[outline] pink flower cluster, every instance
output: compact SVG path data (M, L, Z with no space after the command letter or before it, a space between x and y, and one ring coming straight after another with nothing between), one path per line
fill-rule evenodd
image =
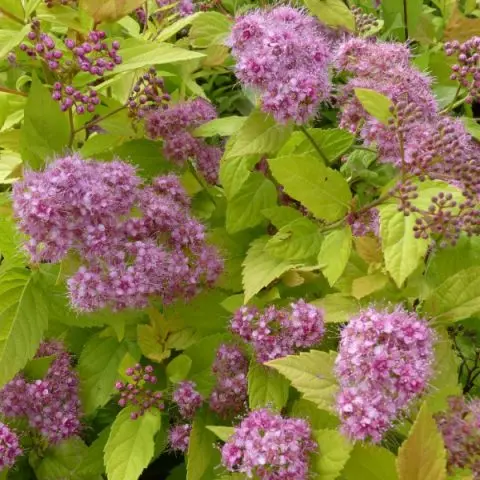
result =
M455 468L466 469L471 469L475 480L480 479L480 399L474 399L468 402L462 397L451 397L449 400L449 410L445 413L440 413L436 415L437 424L442 434L447 452L448 458L448 466L449 470L453 475Z
M285 418L266 409L261 409L250 412L236 428L234 433L222 448L222 463L229 471L243 473L249 478L258 478L262 480L305 480L309 478L308 466L310 454L316 450L317 444L313 441L311 428L305 420L296 418Z
M216 353L216 358L211 369L216 377L216 384L211 394L209 402L210 408L220 416L224 418L238 414L245 408L247 397L247 387L248 359L239 347L235 345L222 344L218 349Z
M0 422L0 474L4 469L13 467L17 458L22 455L23 451L19 444L19 440L16 434L6 425Z
M354 440L369 439L374 442L379 442L395 420L408 408L411 402L425 391L432 372L434 333L426 321L398 306L392 311L368 308L352 319L342 331L339 352L336 362L336 373L340 386L340 391L337 398L337 408L342 424L342 431Z
M170 446L173 450L178 451L182 453L186 453L188 449L190 437L192 426L191 424L180 424L170 428L168 438Z
M87 112L91 113L95 111L95 107L100 104L100 99L97 92L93 89L89 89L88 94L84 94L79 90L70 85L66 85L59 82L54 82L53 89L52 98L59 103L62 111L67 111L74 107L77 114L81 115Z
M177 177L170 175L154 179L151 185L142 185L132 166L121 161L101 162L83 160L77 154L59 159L48 165L43 172L26 172L23 181L16 183L13 188L14 209L21 230L30 237L26 247L33 261L60 262L71 250L76 252L84 263L67 282L72 305L79 311L92 311L106 307L117 309L145 307L150 296L157 296L167 303L180 298L188 300L197 294L203 286L212 286L222 269L222 263L216 250L205 243L205 227L190 215L188 199Z
M153 139L164 138L163 152L166 158L179 165L183 166L189 159L193 159L199 171L209 183L213 184L217 183L220 160L222 153L222 149L207 144L204 140L193 137L190 131L203 124L217 117L216 112L213 106L205 100L198 98L193 100L177 104L165 109L163 108L151 111L145 118L145 128L148 136Z
M79 382L78 377L71 365L71 358L61 343L52 341L42 343L35 357L55 356L46 375L43 379L29 382L22 374L18 375L0 391L0 413L7 418L24 417L28 420L28 424L46 439L51 444L57 443L66 438L77 435L80 431L81 426L79 418L81 414L79 396L78 398Z
M323 34L323 26L314 18L295 8L280 5L268 11L254 11L236 19L229 42L232 48L232 53L237 62L236 67L236 75L245 86L251 87L261 92L262 108L266 113L271 113L278 122L285 123L291 120L298 124L304 124L314 116L320 103L328 97L330 90L330 83L328 75L328 67L330 46Z
M258 361L262 363L292 354L298 349L311 347L321 340L325 332L324 323L324 314L322 310L301 300L291 304L289 309L280 309L274 306L270 306L261 312L255 307L244 306L236 311L231 321L231 330L240 336L253 347Z
M195 6L192 0L156 0L157 6L162 9L171 5L174 8L163 11L157 12L157 19L161 20L165 17L173 13L177 13L179 16L184 17L192 14L195 10Z
M153 391L149 386L157 383L157 377L152 374L154 370L152 366L148 365L144 367L139 364L134 365L136 366L126 369L126 375L132 378L132 382L125 383L120 381L116 382L115 387L120 393L120 399L117 404L122 407L129 405L136 406L137 410L131 413L131 419L135 420L144 414L148 410L152 408L156 408L160 410L164 410L164 404L162 400L162 392L158 391Z
M380 224L379 213L377 208L373 208L359 215L352 213L347 217L347 221L351 227L352 233L355 237L360 237L365 236L370 234L377 237L379 236Z
M183 381L179 383L172 396L172 400L176 403L180 414L185 419L192 420L196 412L203 402L203 398L196 390L196 384L191 381Z

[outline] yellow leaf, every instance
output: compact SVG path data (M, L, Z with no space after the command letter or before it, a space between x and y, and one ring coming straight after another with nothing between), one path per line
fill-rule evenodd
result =
M305 280L297 271L293 270L287 272L280 277L282 281L286 286L291 287L295 287L301 285L305 282Z
M144 3L144 0L80 0L80 7L93 17L94 21L99 23L105 21L115 21L127 15Z
M379 239L377 237L367 236L360 237L354 237L355 248L360 257L368 263L374 263L378 264L383 262L383 256Z
M456 6L444 30L444 41L458 40L459 42L463 42L473 36L478 34L480 31L480 19L476 18L476 19L469 18L464 16Z
M352 283L352 296L358 299L365 297L385 287L388 282L388 278L386 275L379 273L369 275L354 279Z
M4 184L11 183L16 179L21 177L21 171L22 161L20 155L17 153L6 151L2 151L0 154L0 183Z
M229 51L227 47L222 45L211 45L204 51L207 55L201 64L204 66L218 66L223 65L225 61L229 55Z
M446 480L447 476L446 463L446 453L442 437L437 428L435 420L432 417L425 402L419 412L412 428L411 428L409 436L399 449L397 460L397 469L399 476L399 480Z
M144 356L159 363L170 356L170 350L165 350L164 345L160 340L156 334L154 327L147 325L137 325L137 342Z

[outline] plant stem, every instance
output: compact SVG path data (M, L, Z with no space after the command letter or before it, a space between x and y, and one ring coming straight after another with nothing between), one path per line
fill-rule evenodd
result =
M199 176L190 158L187 162L188 167L190 172L194 177L199 184L200 184L207 194L209 198L216 207L216 201L214 197L208 189L208 187L205 183L203 179Z
M75 134L81 131L97 124L110 117L126 108L125 104L124 106L119 107L111 112L87 123L75 130L74 129L74 134Z
M17 95L25 97L28 97L28 94L17 90L7 88L7 87L0 86L0 92Z
M75 132L73 118L73 113L71 107L68 112L69 121L70 131L69 143L68 144L69 148L72 148L74 142Z
M372 148L358 145L354 145L352 148L356 150L361 150L370 152L375 153L378 151Z
M13 14L0 7L0 13L4 15L6 17L22 25L26 25L24 21Z
M323 151L321 149L314 139L303 125L299 127L301 128L300 129L307 138L311 143L319 155L326 164L330 163L329 162L327 157Z
M408 41L409 36L408 25L408 10L407 1L409 0L403 0L404 19L405 33L405 41Z
M461 87L459 86L453 99L451 103L444 109L439 113L443 114L447 113L453 110L459 106L465 101L466 97L462 98L458 100L457 99Z

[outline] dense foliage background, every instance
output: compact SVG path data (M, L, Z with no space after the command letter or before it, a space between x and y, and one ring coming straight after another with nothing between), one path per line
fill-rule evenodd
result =
M0 0L0 480L260 479L429 480L480 478L480 254L478 197L480 190L480 5L474 0L309 0L284 6L263 0Z

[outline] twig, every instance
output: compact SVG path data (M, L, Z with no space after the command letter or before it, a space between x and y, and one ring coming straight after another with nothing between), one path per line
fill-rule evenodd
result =
M89 122L80 127L72 132L75 134L85 129L87 129L101 122L106 119L123 110L128 107L124 105L120 107L107 114Z
M300 126L300 129L311 143L319 155L323 160L328 165L329 161L327 157L316 142L315 140L310 134L304 126L302 126L304 125Z
M68 112L70 132L69 142L68 145L70 149L72 147L74 142L75 132L73 118L73 113L71 107Z
M17 95L25 97L29 97L27 93L12 89L10 89L6 87L0 86L0 92Z
M0 13L4 15L6 17L22 25L26 25L24 21L13 14L5 10L4 8L0 7Z
M456 108L456 101L461 90L461 85L458 85L457 89L453 98L449 105L443 109L440 113L442 114L446 113L455 108ZM462 99L461 103L463 103L463 100L465 99Z
M198 174L191 160L188 160L187 162L189 170L194 177L197 181L200 184L207 194L209 198L216 207L216 201L214 197L208 189L208 187L203 180Z

